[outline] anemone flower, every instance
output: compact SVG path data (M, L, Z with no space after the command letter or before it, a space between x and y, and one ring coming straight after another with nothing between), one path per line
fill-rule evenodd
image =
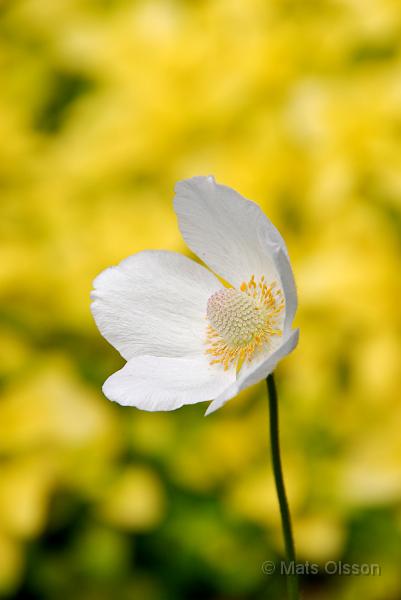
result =
M288 507L281 470L278 435L277 398L272 373L279 361L296 347L299 333L292 325L297 306L296 288L286 246L279 232L256 204L246 199L229 187L217 184L212 176L191 178L177 183L174 204L180 230L188 246L208 268L178 253L160 250L142 251L127 258L118 265L107 269L95 278L92 294L92 314L101 333L120 353L127 362L123 368L110 376L103 385L103 391L107 398L125 406L133 406L147 411L174 410L184 405L212 400L205 414L212 413L244 389L267 378L270 405L272 456L288 560L293 562L295 558ZM298 598L297 580L293 577L289 579L289 598Z
M184 405L212 400L206 414L213 412L244 389L266 378L281 359L296 347L299 331L291 329L297 305L295 284L286 247L282 237L258 206L230 188L216 183L213 177L194 177L177 184L174 205L182 235L190 249L207 265L209 269L178 253L159 250L143 251L126 258L119 265L106 269L94 281L92 312L100 332L120 353L127 362L123 368L109 377L102 388L106 397L122 405L153 411L174 410Z

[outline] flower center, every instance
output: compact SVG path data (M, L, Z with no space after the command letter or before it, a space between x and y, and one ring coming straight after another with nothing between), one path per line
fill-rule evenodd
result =
M207 330L207 340L208 346L206 353L212 356L211 364L221 363L226 371L232 363L239 368L244 360L250 361L257 352L267 344L272 336L278 336L282 334L279 321L284 308L284 301L281 290L277 286L276 282L267 285L263 276L257 284L253 275L248 283L244 282L239 289L228 288L215 292L209 299L207 305L207 316L209 323Z

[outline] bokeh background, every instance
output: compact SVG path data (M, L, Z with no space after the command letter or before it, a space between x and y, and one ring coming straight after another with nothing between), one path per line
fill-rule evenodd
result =
M185 407L173 413L145 413L111 404L101 393L101 383L124 362L99 334L88 311L91 282L100 270L143 248L161 248L186 252L172 208L174 182L193 175L210 174L258 202L286 237L299 289L300 347L278 367L284 463L300 561L380 564L381 576L305 576L302 581L305 600L399 600L401 596L401 316L400 312L401 202L401 4L396 0L4 0L0 2L0 386L0 597L30 599L253 600L285 598L283 577L263 575L262 562L282 557L280 522L270 465L267 403L263 384L250 389L213 416L204 419L204 405Z

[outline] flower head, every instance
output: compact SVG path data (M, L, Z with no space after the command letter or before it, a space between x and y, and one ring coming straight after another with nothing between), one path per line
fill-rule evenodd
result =
M295 285L286 247L280 234L256 204L244 198L230 188L216 183L213 177L195 177L177 184L174 205L182 235L190 248L211 270L178 253L157 250L140 252L124 260L117 266L105 270L94 281L92 312L100 332L128 360L123 368L109 377L102 388L109 400L147 410L173 410L183 405L212 400L206 414L214 411L245 388L258 382L272 372L279 360L294 349L297 343L299 331L292 328L297 302Z

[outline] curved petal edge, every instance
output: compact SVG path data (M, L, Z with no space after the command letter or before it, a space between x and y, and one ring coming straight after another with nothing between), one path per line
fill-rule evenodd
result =
M124 406L130 406L149 411L165 411L174 410L184 405L197 403L213 399L222 393L235 379L235 369L224 371L224 369L210 366L206 357L188 358L163 358L151 356L141 356L129 360L123 368L110 376L103 385L103 392L107 398Z
M279 361L291 352L297 346L299 338L299 328L291 331L278 348L271 354L254 365L244 365L239 374L238 378L234 383L209 405L205 415L209 415L219 409L229 400L246 388L251 386L261 381L274 371Z

